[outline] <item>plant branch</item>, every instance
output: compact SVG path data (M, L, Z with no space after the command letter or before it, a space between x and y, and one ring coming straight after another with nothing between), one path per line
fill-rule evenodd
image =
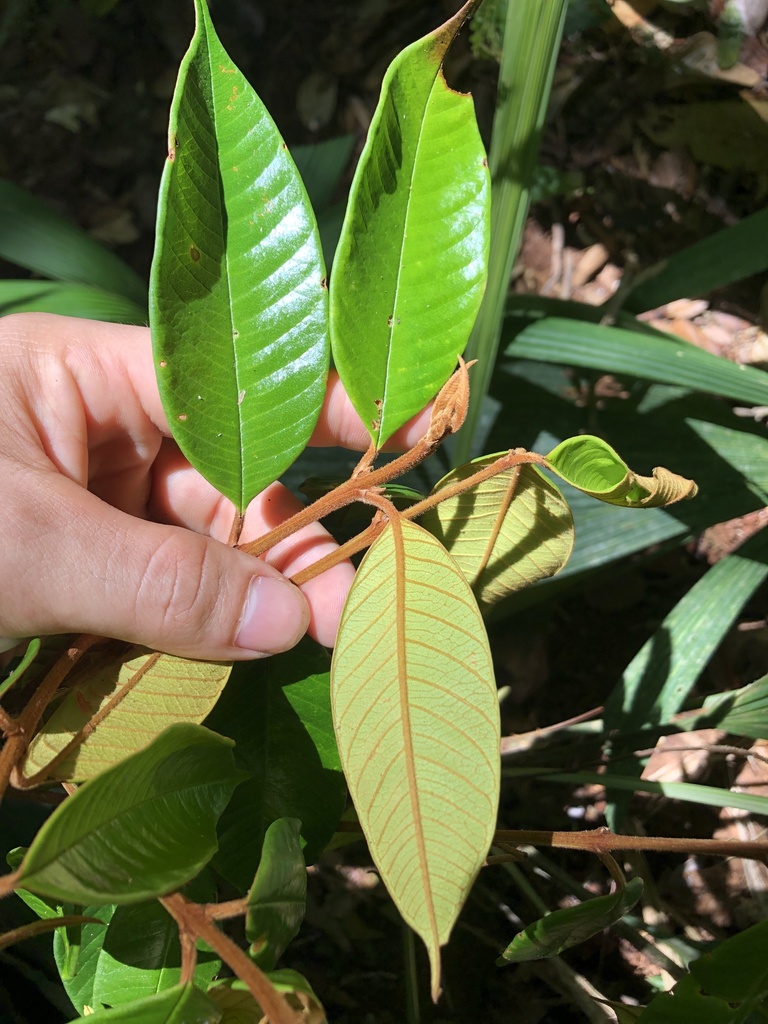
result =
M82 634L56 661L49 670L14 724L14 730L6 736L6 741L0 753L0 801L4 795L14 769L24 756L31 737L45 709L68 674L87 651L102 638L91 634Z
M768 859L768 841L743 841L665 837L647 837L616 835L604 827L593 830L569 832L530 830L497 830L493 841L516 846L524 845L545 846L562 849L576 849L600 855L616 850L630 850L672 852L718 856L733 856L764 861Z
M188 901L182 894L177 892L160 899L160 902L177 923L182 941L185 934L193 935L195 941L202 938L245 984L265 1015L265 1020L271 1024L299 1024L299 1017L290 1007L282 996L272 985L266 976L247 955L227 936L217 928L205 906Z
M410 450L379 469L373 469L373 460L377 452L370 447L354 471L352 477L257 540L240 546L241 550L258 557L299 530L360 499L361 491L383 486L414 468L435 452L445 438L459 429L464 421L469 397L468 365L459 357L460 367L445 384L435 400L427 432Z
M398 513L401 519L413 520L444 501L465 492L496 475L511 468L528 464L547 466L546 460L543 456L521 449L513 449L489 465L481 468L471 476L444 487ZM296 584L300 586L372 544L386 525L384 520L375 518L367 528L340 547L289 578ZM363 496L363 489L359 488L358 497L351 499L375 505ZM371 487L371 476L366 479L366 490ZM316 502L304 511L308 512L317 506ZM285 526L293 520L288 520Z
M58 917L40 920L19 927L0 935L0 951L16 943L48 932L60 927L67 927L90 923L103 924L102 920L94 917L78 915L66 915Z

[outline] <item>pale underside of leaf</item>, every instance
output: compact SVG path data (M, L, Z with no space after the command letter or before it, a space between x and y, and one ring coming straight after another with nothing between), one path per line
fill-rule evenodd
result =
M572 550L574 538L572 514L559 489L532 464L513 467L486 480L465 492L442 502L423 516L420 522L435 535L450 552L472 588L481 608L488 607L509 594L555 574L565 565ZM493 462L499 457L492 454L455 469L434 486L433 494L468 477Z
M439 991L439 947L444 944L492 840L498 801L499 771L499 712L489 647L477 606L465 579L439 542L420 527L407 521L387 527L362 562L344 611L332 669L332 698L339 751L359 818L378 868L405 921L425 940L431 959L433 996Z
M73 675L68 693L31 743L25 770L27 775L40 771L89 723L94 726L77 749L50 771L50 778L81 781L93 777L148 744L168 726L178 723L200 724L217 701L231 672L231 664L188 660L134 646L120 658Z

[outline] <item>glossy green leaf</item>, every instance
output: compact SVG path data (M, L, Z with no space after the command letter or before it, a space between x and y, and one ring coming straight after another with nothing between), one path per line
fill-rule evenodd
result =
M608 895L585 901L577 905L558 910L535 922L517 935L495 963L500 966L506 964L551 957L588 939L614 924L637 903L643 892L643 879L636 878L629 881L624 888Z
M82 284L35 280L0 280L0 315L22 312L41 312L111 322L134 324L147 324L146 305L140 305L121 295L91 286Z
M144 747L170 725L184 722L199 724L211 710L222 691L232 670L232 664L188 660L134 646L119 657L110 657L105 664L97 649L92 660L86 657L67 679L68 693L35 737L30 747L25 772L29 774L42 770L87 725L91 730L75 751L51 769L50 778L79 781L91 778Z
M81 904L138 902L168 892L197 875L216 850L215 825L241 775L234 766L231 742L201 727L181 724L170 727L149 746L79 787L44 824L29 849L21 866L19 884L34 892Z
M474 597L458 566L433 536L412 522L389 524L362 560L343 612L330 678L337 741L350 791L373 858L403 918L426 942L431 962L433 998L439 993L439 948L445 943L490 845L496 820L499 786L499 711L488 639Z
M182 985L131 1003L125 1006L109 1009L101 1009L78 1018L71 1024L218 1024L222 1019L222 1009L200 990L190 985Z
M39 638L35 638L30 641L24 654L20 661L0 683L0 698L20 679L29 668L37 656L40 650L41 642Z
M83 284L122 296L140 309L146 318L146 284L121 259L25 190L7 181L0 181L0 221L3 227L0 237L0 257L43 276L63 281ZM49 284L38 280L37 286Z
M160 394L175 438L192 464L242 511L254 495L281 474L308 442L323 401L329 354L327 293L319 237L309 201L295 165L268 112L216 38L204 0L195 0L197 24L190 48L182 63L171 112L168 157L160 189L157 243L151 277L150 314Z
M678 298L700 296L762 271L768 268L768 247L764 244L768 232L768 208L763 208L734 225L728 227L661 261L642 275L636 286L629 291L624 303L626 309L637 313L652 309Z
M752 367L733 363L679 339L619 328L554 317L546 317L531 324L518 333L518 324L508 318L504 336L506 356L590 368L700 390L752 405L768 405L768 373Z
M440 504L420 518L420 523L437 537L452 555L470 585L481 608L491 605L513 592L558 572L568 560L574 542L572 514L559 489L534 466L524 465L509 469ZM500 456L491 454L454 470L438 482L431 493L437 493L494 462Z
M65 935L59 930L54 937L54 955L66 992L79 1013L108 1006L121 1006L176 986L181 979L181 952L177 924L159 902L153 901L117 907L113 905L84 907L81 913L100 919L104 924L84 924L81 929L79 957L75 969L69 977L66 972L68 949ZM205 991L222 966L214 953L198 947L194 982ZM212 900L215 894L209 880L204 878L195 879L185 895L200 901Z
M661 467L654 468L652 478L636 475L608 444L600 438L589 435L581 435L562 442L546 456L549 467L571 485L602 501L623 507L644 508L662 507L683 499L695 497L698 489L693 482Z
M282 994L291 1007L297 1010L299 1014L297 1024L326 1024L326 1015L320 1002L306 979L295 970L285 969L269 973L267 977L275 989ZM237 979L226 979L209 989L207 996L223 1010L222 1024L264 1024L263 1012L243 982Z
M251 944L251 956L263 970L271 970L285 949L298 931L305 914L307 881L306 867L300 843L301 823L298 819L282 818L272 823L265 834L261 860L248 896L248 909L246 919L246 936Z
M329 690L330 659L326 651L306 638L297 648L269 659L236 665L228 685L205 724L235 741L235 763L248 774L246 779L236 790L219 823L219 850L214 861L217 869L243 893L248 891L260 858L265 832L271 823L281 817L299 817L306 861L313 864L334 833L345 805L346 789L334 735Z
M641 1024L689 1024L692 1020L700 1024L741 1024L749 1018L750 1013L762 1007L768 997L768 958L765 951L768 946L768 922L764 921L728 939L711 952L705 953L691 964L690 974L677 983L670 992L658 994L640 1016Z
M440 67L452 40L478 0L470 0L454 17L432 33L403 50L390 65L382 85L382 93L354 179L331 280L331 325L334 360L351 400L378 447L432 398L452 373L469 336L484 289L489 239L490 184L471 97L449 90Z

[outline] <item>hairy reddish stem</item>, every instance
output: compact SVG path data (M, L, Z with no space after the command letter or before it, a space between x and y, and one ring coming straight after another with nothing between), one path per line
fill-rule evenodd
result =
M18 718L14 720L13 731L6 735L5 743L0 753L0 801L4 794L14 770L24 757L29 741L35 730L45 709L68 674L87 651L102 638L91 634L82 634L73 644L51 667Z
M267 977L245 953L215 925L207 907L189 901L181 894L176 892L159 900L178 925L183 948L185 935L192 937L193 944L197 939L203 939L245 984L265 1015L265 1020L271 1024L298 1024L298 1017L282 996L272 985Z

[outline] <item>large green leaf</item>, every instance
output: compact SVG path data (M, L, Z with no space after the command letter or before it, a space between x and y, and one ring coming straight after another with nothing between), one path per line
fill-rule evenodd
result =
M157 243L151 278L150 313L160 393L176 440L194 466L242 511L255 494L278 477L306 445L322 405L329 354L327 293L319 238L311 207L296 167L268 112L216 38L204 0L195 0L198 24L189 50L182 63L171 112L168 157L160 189Z
M450 552L470 584L481 608L492 604L513 592L558 572L567 561L573 546L573 519L569 508L558 488L533 465L522 465L505 471L438 505L421 518L422 525L436 536ZM437 483L432 493L436 493L470 476L499 457L494 455L475 460L454 470Z
M87 285L122 296L146 315L146 285L122 260L25 190L7 181L0 181L0 257L44 276L63 281ZM49 285L44 281L36 281L38 287Z
M25 769L27 775L42 770L72 739L78 732L95 720L97 724L71 754L51 770L50 777L63 780L91 778L148 744L170 725L182 722L200 723L210 711L223 689L232 669L231 664L193 661L151 651L141 647L131 647L119 658L110 657L106 664L95 651L95 663L84 660L85 664L77 667L67 680L69 692L36 736L30 747Z
M378 447L433 397L452 372L471 330L484 289L489 239L489 177L471 98L448 89L440 67L450 44L477 0L471 0L439 29L401 51L387 71L366 144L355 175L331 281L331 317L334 360L350 398Z
M612 894L585 901L577 905L558 910L535 922L517 935L496 962L500 965L550 957L587 940L615 923L635 905L642 895L643 887L642 879L636 878L627 883L625 887Z
M131 1003L122 1007L98 1010L78 1018L71 1024L218 1024L222 1019L222 1009L198 989L190 985L182 985Z
M712 952L705 953L691 964L690 974L677 983L670 992L658 994L640 1016L641 1024L688 1024L692 1021L702 1024L741 1024L748 1019L753 1011L763 1007L768 995L768 959L765 954L768 943L768 922L764 921L725 941Z
M19 882L29 890L81 904L138 902L168 892L195 877L216 851L215 825L241 775L234 766L231 742L199 726L182 724L170 727L148 747L79 787L51 816L35 838L21 865Z
M508 342L505 352L506 356L584 367L701 390L752 405L768 405L768 374L755 368L733 363L679 339L613 327L554 317L546 317L531 324L518 333L518 323L508 318L503 339Z
M90 906L82 909L83 914L102 920L104 924L84 924L81 929L79 955L74 973L68 974L68 945L66 936L60 928L54 935L54 956L68 995L79 1013L108 1006L120 1006L179 985L181 976L181 951L177 924L158 901L153 901L126 906ZM220 970L221 963L212 952L198 948L194 982L204 990ZM192 898L205 901L215 898L213 888L207 878L201 886L199 877L186 893Z
M246 920L246 935L251 944L251 956L263 970L271 970L288 944L297 933L305 914L307 882L306 867L300 844L301 823L298 819L282 818L272 823L265 835L261 860L248 896L248 910Z
M439 949L445 942L490 845L496 820L499 778L499 711L489 646L477 605L462 572L438 541L418 525L405 521L388 525L362 561L343 612L331 674L334 719L341 758L359 819L382 878L406 922L424 939L431 959L433 998L439 993Z
M206 723L211 729L235 739L235 763L248 774L246 780L237 788L219 823L219 850L214 861L217 869L244 893L250 888L261 853L265 832L271 823L281 817L299 817L306 861L312 864L332 837L344 808L346 791L334 735L329 690L330 661L327 652L306 638L297 648L266 660L236 665L229 682Z

